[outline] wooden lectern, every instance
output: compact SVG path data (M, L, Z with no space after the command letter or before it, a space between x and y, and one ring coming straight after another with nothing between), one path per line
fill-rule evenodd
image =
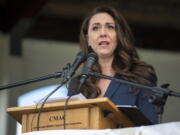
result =
M95 98L97 99L77 100L70 100L67 107L66 114L66 128L69 129L96 129L117 128L119 124L120 125L124 127L130 127L134 126L134 123L129 120L108 98ZM47 103L45 104L41 113L40 119L39 122L39 130L44 130L63 129L64 127L64 106L65 102L60 101L62 102ZM22 124L22 133L34 131L37 131L37 122L38 110L40 107L40 105L36 106L34 106L18 107L8 108L7 111L12 117L20 123Z

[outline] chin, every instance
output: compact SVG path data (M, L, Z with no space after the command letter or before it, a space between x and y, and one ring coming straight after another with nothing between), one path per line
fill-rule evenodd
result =
M113 56L113 53L99 53L98 56L100 58L108 58L109 56L109 58Z

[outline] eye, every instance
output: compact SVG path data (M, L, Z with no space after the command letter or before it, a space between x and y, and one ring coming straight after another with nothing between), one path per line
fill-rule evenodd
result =
M97 26L93 26L92 29L94 31L96 31L101 27Z
M115 28L115 26L113 25L108 25L108 27L107 25L108 29L114 30Z

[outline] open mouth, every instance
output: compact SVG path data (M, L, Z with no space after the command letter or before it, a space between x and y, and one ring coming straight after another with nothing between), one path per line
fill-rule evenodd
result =
M100 44L98 45L102 45L105 46L110 44L110 42L106 41L102 41L98 43Z

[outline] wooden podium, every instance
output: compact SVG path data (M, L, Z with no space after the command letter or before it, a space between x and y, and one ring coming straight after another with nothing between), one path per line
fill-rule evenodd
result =
M120 125L124 127L130 127L134 126L134 123L129 120L108 98L95 98L97 99L77 100L70 100L67 107L66 114L66 128L69 129L96 129L117 128L119 124ZM45 130L64 129L64 106L65 102L60 101L62 102L46 103L44 106L40 116L39 125L39 130ZM37 122L38 110L40 107L40 105L36 106L34 106L18 107L8 108L7 111L11 116L21 124L22 124L22 133L34 131L37 131Z

